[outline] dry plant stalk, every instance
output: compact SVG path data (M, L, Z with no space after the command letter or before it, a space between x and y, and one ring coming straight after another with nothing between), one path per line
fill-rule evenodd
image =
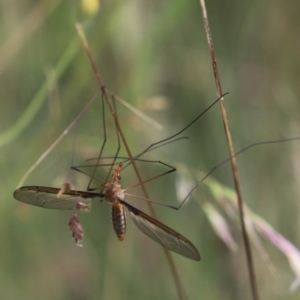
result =
M81 40L95 75L101 92L106 102L122 141L137 177L145 197L145 198L149 199L149 195L143 183L143 181L132 154L123 132L113 106L110 99L111 92L106 88L102 79L100 72L97 67L93 57L87 40L83 29L80 24L76 24L77 31ZM165 254L169 265L170 266L177 293L179 299L187 299L186 293L184 289L178 272L173 259L168 249L163 248ZM147 201L148 206L151 216L155 218L155 214L150 202Z
M234 183L238 201L238 206L243 239L246 252L247 259L247 263L249 274L251 286L252 295L254 300L259 300L259 296L257 287L251 250L249 239L246 228L244 217L244 213L242 196L240 183L238 173L237 167L236 160L234 156L234 152L232 140L230 132L228 120L226 111L223 99L221 99L220 104L223 122L226 138L231 159L231 166L233 175ZM217 93L219 97L222 95L222 89L215 55L213 45L212 38L210 32L205 2L204 0L200 0L200 5L202 12L202 16L211 58Z

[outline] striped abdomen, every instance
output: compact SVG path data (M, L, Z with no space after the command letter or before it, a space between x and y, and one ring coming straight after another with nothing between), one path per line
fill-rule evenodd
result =
M112 221L115 232L118 237L118 238L121 242L125 237L126 227L126 213L123 205L119 203L120 204L113 205L112 208Z

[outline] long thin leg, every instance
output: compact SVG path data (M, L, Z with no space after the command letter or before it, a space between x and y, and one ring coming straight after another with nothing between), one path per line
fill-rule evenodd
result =
M180 204L180 205L176 207L171 207L177 210L179 210L186 201L196 189L198 187L202 184L202 182L216 170L223 165L232 159L232 158L237 156L247 150L253 147L269 144L282 143L291 141L295 141L300 139L300 135L299 137L290 138L272 141L270 141L258 142L250 145L240 150L233 155L225 159L213 167L199 182L197 182L195 186L191 189L187 195Z
M190 127L202 116L211 108L222 98L229 93L226 93L222 95L210 105L201 113L191 122L178 132L169 137L157 142L153 143L137 156L137 158L149 151L154 147L157 148L157 146L160 147L159 144L165 143L171 140L186 130Z
M100 162L107 140L106 122L105 113L105 102L102 94L102 127L104 139L102 145L100 149L99 155L98 155L96 164L88 166L90 167L94 167L93 171L90 177L89 184L88 182L87 190L93 190L93 188L91 188L91 184L94 179L96 179L96 175L97 169L101 166ZM115 154L113 157L113 161L110 165L111 167L104 182L107 182L109 178L112 171L112 169L117 158L119 152L121 148L119 133L117 129L115 127L117 142L118 146ZM115 102L113 97L112 98L112 102L114 107L115 113L116 111ZM72 168L77 171L81 172L78 168L80 167L76 166ZM86 173L82 172L86 175L88 175Z
M176 171L176 168L161 161L157 161L147 160L137 159L136 161L151 163L155 163L163 165L169 168L170 170L167 171L153 177L144 181L143 180L143 184L154 180L158 178ZM77 171L81 173L90 177L92 175L90 175L79 168L83 168L94 167L94 165L90 166L84 165L82 166L73 166L72 169ZM111 166L111 171L112 169L112 167L120 163L113 162L115 163L111 164L102 164L97 166L97 167L104 166ZM140 183L133 185L123 190L127 191L141 185ZM99 180L101 182L107 182L107 180L105 181L101 180L94 176L93 179ZM127 157L125 161L128 161ZM89 190L93 190L95 189L91 189Z

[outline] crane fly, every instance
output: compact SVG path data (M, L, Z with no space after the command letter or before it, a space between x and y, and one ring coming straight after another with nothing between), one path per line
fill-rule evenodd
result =
M76 210L87 209L92 199L97 198L103 199L112 205L112 220L114 229L120 241L125 238L126 224L126 213L124 207L127 208L134 223L142 232L164 247L185 257L198 261L200 260L200 255L198 251L190 241L180 234L167 226L124 201L127 189L123 189L119 183L121 171L132 163L130 159L118 156L121 147L120 142L119 133L116 129L116 137L118 145L115 155L107 158L113 158L112 164L102 164L102 166L111 166L110 170L105 181L106 183L111 173L113 173L111 182L103 184L98 192L91 185L93 179L99 180L95 176L97 169L101 166L100 160L106 157L102 156L106 143L107 137L105 123L105 108L104 101L102 101L102 114L104 139L98 156L94 165L74 166L70 168L91 177L86 191L71 190L68 185L62 189L50 187L38 186L26 186L16 189L13 195L15 199L25 203L49 209L72 210ZM143 182L144 183L173 172L177 169L160 161L152 161L140 159L141 156L155 149L188 137L177 137L194 123L216 103L221 99L219 98L207 108L190 123L185 127L174 135L152 144L139 154L133 157L133 161L140 161L158 163L163 165L169 168L169 170ZM82 239L83 231L80 225L78 216L74 214L70 220L69 225L76 243ZM87 105L84 109L70 125L68 130L79 120L88 107ZM92 174L90 175L80 169L89 167L93 168ZM185 199L179 207L169 206L174 209L178 210L186 199ZM114 165L117 165L117 169L113 172ZM123 162L117 162L118 159L123 159ZM139 184L129 187L132 188L139 185ZM114 107L114 100L112 102ZM158 202L151 201L160 204Z
M97 198L103 199L109 203L112 207L112 221L115 232L121 242L125 238L126 226L126 213L124 207L127 208L134 223L143 233L164 247L185 257L198 261L200 260L200 255L198 251L192 243L182 235L155 219L124 201L126 193L119 183L121 173L123 164L119 163L118 167L113 173L111 182L103 184L104 191L99 193L95 192L66 189L62 192L57 188L37 186L27 186L17 189L14 193L15 199L25 203L49 209L76 210L89 205L92 199Z

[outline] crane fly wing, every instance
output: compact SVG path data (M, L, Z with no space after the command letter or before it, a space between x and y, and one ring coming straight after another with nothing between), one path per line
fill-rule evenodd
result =
M63 192L65 193L60 194L58 193L62 190L58 188L35 186L26 186L20 188L15 191L13 195L15 199L25 203L49 209L74 210L76 209L77 203L81 202L88 205L91 201L92 198L97 197L97 195L89 192L70 190Z
M181 255L194 260L199 261L200 259L200 255L198 251L192 243L186 238L162 223L153 218L134 207L123 201L122 200L122 204L126 206L130 213L132 220L141 231L155 241L164 247Z

